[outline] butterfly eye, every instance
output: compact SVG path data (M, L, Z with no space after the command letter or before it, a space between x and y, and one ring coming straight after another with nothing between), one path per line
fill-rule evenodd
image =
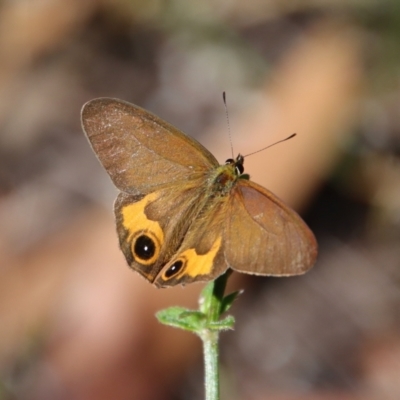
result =
M244 171L244 168L242 164L236 164L235 167L236 171L238 175L242 175Z
M160 246L157 240L149 231L145 233L141 233L133 239L132 244L132 253L136 261L144 265L149 265L155 262L159 254Z
M179 273L182 269L184 265L184 262L181 260L179 259L176 261L165 271L164 276L165 279L169 279Z
M236 160L232 159L227 159L225 163L225 165L231 165L235 167L236 174L238 175L242 175L244 171L243 163L244 161L244 157L239 154Z
M235 167L237 175L242 175L244 171L244 167L243 165L244 161L244 157L240 154L239 153L235 161L234 162Z

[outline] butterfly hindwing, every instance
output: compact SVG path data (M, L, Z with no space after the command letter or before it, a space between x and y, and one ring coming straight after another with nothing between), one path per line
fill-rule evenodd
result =
M202 206L202 210L193 220L180 246L167 264L165 265L156 278L155 283L158 287L171 286L178 284L186 284L199 281L208 281L214 279L223 273L229 268L225 258L224 227L226 215L226 208L228 204L228 197L224 198L207 198L206 203Z
M203 243L200 239L203 232L197 229L198 222L205 220L197 217L205 205L207 198L202 192L203 182L188 181L185 185L172 186L144 195L133 195L125 193L120 193L114 207L120 246L130 266L142 274L146 279L153 282L164 266L169 263L184 246L188 242L188 238L194 239L200 245L200 252L207 248L207 243ZM209 243L212 238L209 232L205 238Z

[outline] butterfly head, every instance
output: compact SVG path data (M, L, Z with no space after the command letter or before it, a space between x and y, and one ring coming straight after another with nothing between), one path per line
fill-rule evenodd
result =
M244 161L244 156L243 156L240 154L237 155L236 160L234 159L227 159L225 163L227 165L231 165L234 167L236 175L239 176L240 176L243 174L244 170L244 165L243 167Z

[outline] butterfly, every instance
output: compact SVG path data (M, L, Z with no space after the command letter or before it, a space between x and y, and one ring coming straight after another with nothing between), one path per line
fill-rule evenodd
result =
M198 142L151 113L137 106L121 100L106 98L97 98L83 105L81 116L82 127L97 157L120 192L114 204L115 215L120 247L129 265L146 279L158 287L167 287L201 281L213 280L228 269L244 273L267 276L288 276L302 274L312 267L317 258L317 243L314 235L298 214L265 188L249 180L249 176L244 173L244 157L239 154L236 159L228 159L225 164L220 165L214 156Z

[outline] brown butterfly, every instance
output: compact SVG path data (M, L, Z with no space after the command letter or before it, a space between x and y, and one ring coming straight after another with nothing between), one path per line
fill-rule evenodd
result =
M317 254L317 244L313 234L297 213L287 206L268 190L250 181L243 168L244 157L240 155L220 166L212 154L198 142L149 112L137 106L117 99L99 98L86 103L82 110L82 125L95 153L120 192L114 205L120 246L129 265L157 287L163 287L215 279L229 268L244 273L269 276L286 276L302 274L314 265Z

